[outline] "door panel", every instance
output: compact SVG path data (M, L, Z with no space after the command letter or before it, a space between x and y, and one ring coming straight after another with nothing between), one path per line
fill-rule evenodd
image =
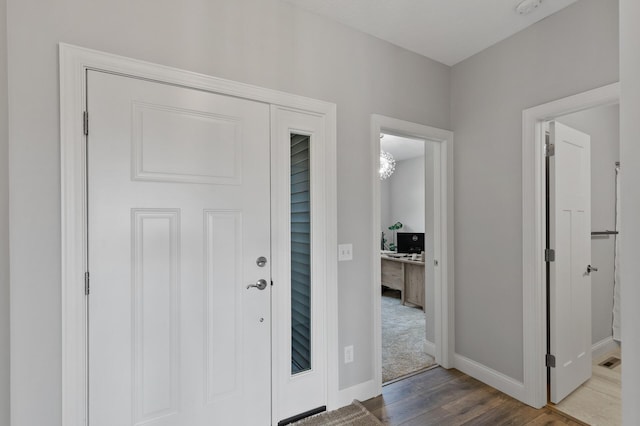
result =
M270 262L260 268L255 262L260 255L270 259L270 164L269 105L180 87L92 71L88 75L88 110L91 124L88 139L88 258L91 282L89 301L89 413L91 425L153 425L270 424L270 396L270 286L263 290L246 287L260 279L270 280Z
M550 351L556 358L556 367L551 369L551 401L556 404L591 377L591 279L587 269L591 261L591 211L590 136L556 122L550 122L550 140L555 146L555 155L550 157L549 176L549 223L550 247L555 250L555 261L550 263Z
M274 335L273 423L327 405L326 326L326 266L329 261L326 257L327 213L324 200L325 193L322 149L326 142L324 132L325 124L322 118L314 114L273 107L273 136L272 157L276 166L273 171L272 192L274 198L283 202L273 204L273 219L272 223L274 247L280 247L279 254L273 265L274 291L273 295L274 311L273 331Z

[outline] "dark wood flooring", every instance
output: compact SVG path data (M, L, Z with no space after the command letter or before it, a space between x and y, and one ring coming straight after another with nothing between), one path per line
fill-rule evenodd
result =
M363 405L385 424L397 426L456 425L490 426L503 425L523 426L560 425L583 425L548 408L537 410L522 403L456 370L448 370L438 367L385 386L382 395L363 402Z

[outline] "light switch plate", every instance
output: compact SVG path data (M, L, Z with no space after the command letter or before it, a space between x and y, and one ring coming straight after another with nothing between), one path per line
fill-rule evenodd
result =
M354 349L353 345L349 345L344 348L344 362L345 364L352 363L354 360Z
M338 247L339 251L339 255L338 260L341 261L348 261L353 259L353 245L351 244L340 244Z

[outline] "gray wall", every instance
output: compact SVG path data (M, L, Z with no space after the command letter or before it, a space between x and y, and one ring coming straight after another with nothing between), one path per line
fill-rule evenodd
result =
M389 218L390 222L386 225L387 227L399 221L404 225L400 232L424 232L425 226L425 157L418 157L397 162L394 174L389 178L390 200L390 213Z
M11 179L11 248L12 414L15 425L60 425L61 382L60 227L59 112L57 42L65 42L337 103L338 107L338 228L340 243L354 243L354 261L339 263L339 346L354 345L355 362L339 367L341 389L373 379L372 253L372 225L370 115L375 113L446 129L450 127L450 69L443 65L293 7L277 0L94 0L8 0Z
M640 310L637 305L640 298L640 285L638 285L638 260L640 256L640 199L640 166L640 145L637 140L640 133L640 58L638 43L640 39L640 27L637 20L640 15L640 3L636 0L620 0L620 67L621 99L620 109L621 117L621 143L620 152L623 164L632 164L623 170L623 180L633 183L621 185L621 222L623 227L621 231L621 295L622 305L621 309L622 319L622 355L624 359L632 361L625 364L622 382L623 398L623 425L628 426L635 426L640 418L640 363L632 362L640 358L640 335L636 326L640 323Z
M7 61L6 16L6 0L0 0L0 426L9 426L10 416L10 397L9 393L10 383L9 378L10 374L9 363L10 347L9 326L9 301L10 297L9 288L9 199L8 168L8 133L7 126L8 122L7 111L8 102L7 95Z
M591 208L592 218L591 231L615 230L615 162L619 160L619 105L603 107L595 108L561 117L558 121L590 135L591 139ZM598 237L594 236L591 240L592 253L591 258L592 265L598 267L598 272L592 273L592 340L594 344L612 336L613 285L614 281L614 256L615 238L611 236Z
M455 198L455 302L456 352L519 381L523 380L522 263L522 170L521 165L522 111L527 108L618 81L618 4L616 0L582 0L554 15L454 66L451 77L453 130L455 134L454 164Z

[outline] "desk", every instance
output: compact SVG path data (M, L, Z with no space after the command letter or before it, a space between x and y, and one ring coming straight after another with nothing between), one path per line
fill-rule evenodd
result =
M381 284L387 287L401 291L401 300L403 305L408 304L421 307L424 311L424 303L425 297L424 293L425 287L425 263L421 261L415 261L404 258L395 258L381 255Z

